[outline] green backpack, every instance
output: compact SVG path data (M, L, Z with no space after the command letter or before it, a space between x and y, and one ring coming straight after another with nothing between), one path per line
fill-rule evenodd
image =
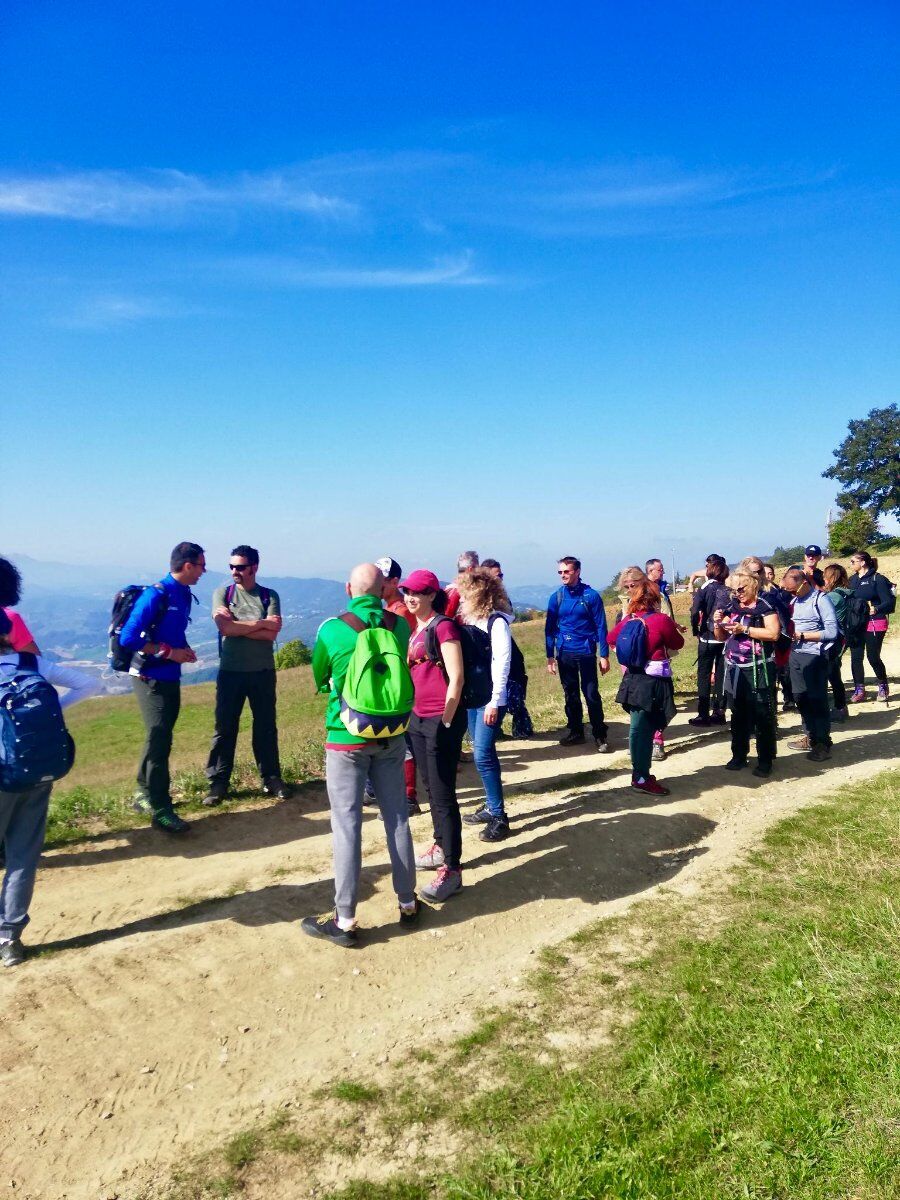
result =
M406 659L394 634L398 617L393 612L383 612L381 626L368 626L353 613L345 613L338 617L358 634L347 670L340 700L340 719L352 735L367 739L385 739L404 733L408 726L414 698L414 687Z

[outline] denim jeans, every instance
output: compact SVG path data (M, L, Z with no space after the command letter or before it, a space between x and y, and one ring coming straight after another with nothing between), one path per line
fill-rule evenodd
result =
M0 940L11 940L19 937L29 919L28 912L34 888L38 861L42 850L52 784L45 783L21 792L0 792L0 843L5 843L6 867L0 894Z
M485 705L479 708L467 708L468 728L469 736L473 746L474 762L484 786L486 807L492 816L500 817L505 815L500 764L496 749L497 736L506 710L505 706L501 706L498 710L497 722L491 726L484 724Z

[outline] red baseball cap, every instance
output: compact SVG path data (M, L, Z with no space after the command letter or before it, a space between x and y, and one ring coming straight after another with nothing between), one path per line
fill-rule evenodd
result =
M437 577L432 571L421 569L412 572L406 579L401 581L398 586L401 590L413 592L438 592L441 587L440 582Z

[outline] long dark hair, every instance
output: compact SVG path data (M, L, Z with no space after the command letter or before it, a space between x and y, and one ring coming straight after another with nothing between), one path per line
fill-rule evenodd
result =
M877 571L878 567L878 558L871 556L866 550L856 550L851 557L855 557L862 560L867 570Z

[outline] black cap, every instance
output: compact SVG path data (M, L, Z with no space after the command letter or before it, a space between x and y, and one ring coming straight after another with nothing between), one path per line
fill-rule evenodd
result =
M810 544L805 547L804 555L813 556L822 556L822 550L818 545Z
M374 565L376 565L386 579L394 578L399 579L402 575L402 570L399 564L392 558L388 556L384 556L375 560Z

